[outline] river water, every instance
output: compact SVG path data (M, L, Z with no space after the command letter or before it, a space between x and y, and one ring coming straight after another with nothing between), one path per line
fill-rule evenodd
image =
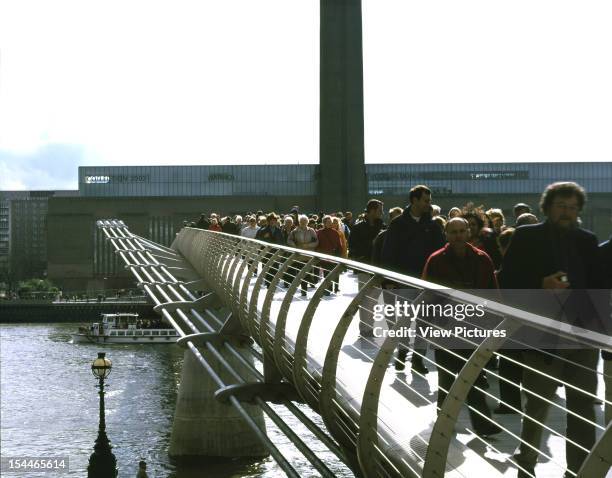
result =
M70 344L70 335L80 324L61 323L57 324L0 324L0 423L1 427L0 446L3 457L36 456L47 458L61 456L69 456L69 472L61 475L56 473L36 474L31 476L85 476L89 457L92 452L98 428L98 396L97 381L92 375L90 366L99 351L105 351L114 368L105 383L106 427L119 468L119 477L136 477L139 459L147 461L149 477L195 478L232 477L275 477L285 475L271 458L255 461L236 460L229 463L203 462L197 465L179 466L171 463L167 453L184 352L176 345L114 345ZM277 411L338 476L351 477L350 471L308 433L305 427L283 408L278 406ZM267 422L268 434L302 476L319 476L309 463L271 423ZM301 408L320 425L321 420L307 409Z

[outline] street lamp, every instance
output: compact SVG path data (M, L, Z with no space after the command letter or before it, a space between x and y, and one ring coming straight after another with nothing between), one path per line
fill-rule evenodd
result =
M88 473L88 478L113 478L117 476L116 459L111 450L112 447L106 434L105 425L104 392L104 381L110 374L112 367L112 362L106 358L104 352L99 352L97 357L91 365L92 373L99 381L99 415L100 413L98 435L95 443L94 450L89 460Z

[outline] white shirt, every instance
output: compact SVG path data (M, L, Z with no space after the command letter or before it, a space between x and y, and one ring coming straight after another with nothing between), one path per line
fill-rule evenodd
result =
M259 228L256 226L248 226L244 228L243 228L241 232L241 236L252 239L255 239L255 237Z

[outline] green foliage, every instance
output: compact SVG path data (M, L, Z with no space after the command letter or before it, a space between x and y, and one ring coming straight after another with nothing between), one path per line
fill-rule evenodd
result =
M49 280L47 279L31 279L24 281L20 281L18 285L18 292L20 296L29 295L38 295L42 293L56 293L60 290Z

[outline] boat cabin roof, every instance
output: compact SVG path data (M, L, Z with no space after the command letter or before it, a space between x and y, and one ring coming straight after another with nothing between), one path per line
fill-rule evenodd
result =
M102 314L102 318L103 322L110 322L115 323L123 319L129 323L135 323L139 316L137 313L117 313L115 314Z

